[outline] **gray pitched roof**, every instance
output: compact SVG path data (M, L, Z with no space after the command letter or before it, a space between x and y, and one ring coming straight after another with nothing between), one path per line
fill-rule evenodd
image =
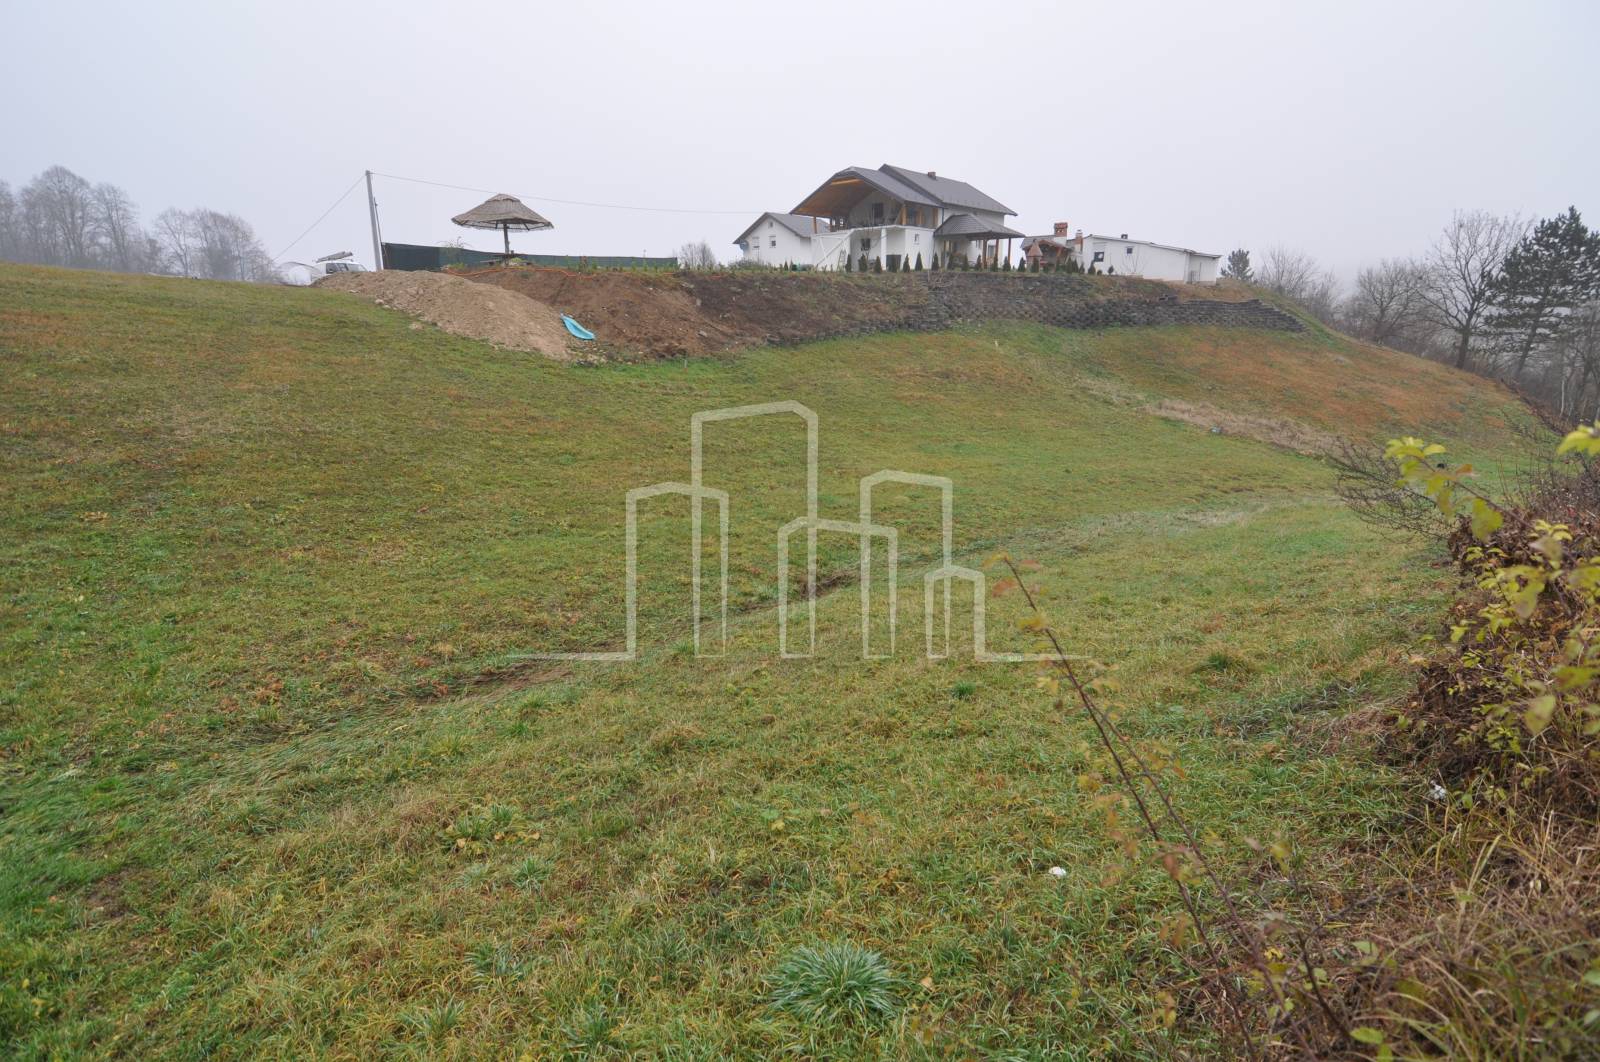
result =
M899 201L937 207L943 205L938 199L906 181L886 167L871 169L863 167L849 167L839 175L847 174L859 177L875 187Z
M897 202L958 211L979 211L1006 216L1016 212L967 183L885 164L876 169L853 166L837 172L798 204L795 211L828 216L840 216L873 191Z
M766 212L761 215L732 242L736 244L742 243L748 235L760 225L763 220L771 219L800 237L810 237L816 232L827 232L832 230L829 220L803 215L775 212Z
M968 183L902 167L885 164L879 169L903 183L912 186L924 195L933 198L939 206L980 210L1014 216L1015 211L980 191Z
M935 238L969 238L974 239L1023 237L1022 233L1003 225L995 225L981 221L970 213L957 213L949 216L934 232Z

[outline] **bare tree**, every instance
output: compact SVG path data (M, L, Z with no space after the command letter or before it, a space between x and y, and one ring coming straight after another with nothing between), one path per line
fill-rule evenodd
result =
M1524 225L1518 218L1493 215L1483 211L1456 212L1424 259L1425 278L1419 295L1432 321L1453 335L1453 360L1456 368L1465 368L1474 342L1482 332L1484 315L1492 300L1494 281L1507 255L1523 233Z
M50 232L58 264L83 268L92 264L90 249L90 231L92 211L92 190L88 181L64 167L57 165L46 169L31 182L28 191Z
M191 264L201 276L212 279L266 282L278 279L276 268L249 224L240 217L201 207L188 213L191 236Z
M173 271L184 276L195 276L195 233L188 212L173 208L168 208L160 213L155 220L157 238Z
M22 236L17 198L6 181L0 180L0 260L13 261L21 260L22 246Z
M1574 310L1567 318L1555 344L1555 356L1559 363L1561 372L1557 404L1561 413L1570 420L1600 419L1600 378L1600 303L1591 302Z
M1319 272L1316 261L1309 255L1281 246L1274 246L1267 249L1256 278L1258 284L1295 301L1302 301L1316 282Z
M1261 268L1255 277L1257 283L1296 302L1318 319L1326 323L1334 323L1338 307L1338 284L1332 273L1321 268L1312 256L1280 246L1273 246L1266 251Z
M172 273L166 249L156 234L140 229L138 236L140 248L138 255L141 269L156 273Z
M138 225L137 209L126 193L117 186L103 182L93 187L92 198L94 232L102 246L102 256L106 266L126 272L138 269L143 242L142 233Z
M1416 327L1422 307L1421 290L1425 273L1417 263L1403 259L1384 259L1375 266L1363 268L1357 274L1354 291L1346 305L1346 315L1358 335L1375 343L1393 346Z
M708 242L702 241L685 243L679 248L676 255L679 268L690 270L708 270L716 268L718 262L714 252Z
M31 181L19 191L17 212L20 242L19 261L46 264L63 264L63 258L56 232L49 219L44 193Z

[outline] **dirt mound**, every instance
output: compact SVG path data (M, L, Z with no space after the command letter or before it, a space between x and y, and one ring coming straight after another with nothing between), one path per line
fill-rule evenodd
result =
M1196 287L1130 277L1101 277L969 272L935 272L881 275L741 270L707 273L608 271L579 272L541 267L497 267L460 274L465 280L520 293L569 314L597 333L602 352L661 357L717 354L760 344L794 344L818 339L896 330L935 331L966 323L994 320L1024 320L1069 327L1211 323L1225 326L1299 329L1299 324L1258 304L1248 289Z
M334 274L319 281L317 286L350 292L412 315L453 334L487 341L495 346L537 353L557 360L571 360L568 333L558 314L547 305L514 290L476 283L443 273L388 271Z
M568 314L597 333L599 339L608 346L636 350L656 356L678 356L709 353L749 344L752 340L739 329L709 317L674 274L607 271L580 273L544 268L499 268L470 273L461 283L515 292Z
M926 304L926 293L913 285L879 277L874 279L756 271L709 274L642 273L618 271L572 272L556 268L494 268L466 274L473 281L515 291L546 303L593 329L607 345L657 356L705 355L766 343L790 343L853 331L871 331L910 326L909 309Z

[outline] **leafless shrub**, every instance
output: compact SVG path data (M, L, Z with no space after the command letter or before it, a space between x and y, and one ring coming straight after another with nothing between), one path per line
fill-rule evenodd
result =
M1336 472L1335 489L1340 498L1364 521L1375 526L1423 537L1437 537L1449 531L1450 524L1429 499L1405 487L1398 481L1393 463L1386 459L1380 449L1344 440L1324 453L1324 458Z
M676 252L679 268L687 270L712 270L718 267L718 261L714 252L708 242L702 240L683 244Z
M1336 320L1338 305L1338 284L1332 273L1322 268L1310 255L1281 246L1274 246L1267 249L1257 277L1258 284L1301 305L1306 311L1325 323L1332 323Z

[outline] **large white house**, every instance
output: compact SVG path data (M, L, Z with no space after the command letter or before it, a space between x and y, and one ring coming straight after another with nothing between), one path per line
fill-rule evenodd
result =
M1083 233L1067 234L1067 222L1057 223L1053 235L1029 237L1021 244L1028 259L1060 264L1072 258L1085 271L1092 269L1100 273L1193 283L1210 284L1216 281L1220 255L1177 246L1130 239L1126 233L1116 237Z
M915 267L919 257L924 268L961 259L976 265L1010 253L1011 242L1024 236L1004 223L1016 212L967 183L924 172L886 164L876 169L853 167L837 172L787 214L769 213L762 216L736 240L746 260L771 265L798 264L824 270L877 265L886 270L897 270L903 259Z

